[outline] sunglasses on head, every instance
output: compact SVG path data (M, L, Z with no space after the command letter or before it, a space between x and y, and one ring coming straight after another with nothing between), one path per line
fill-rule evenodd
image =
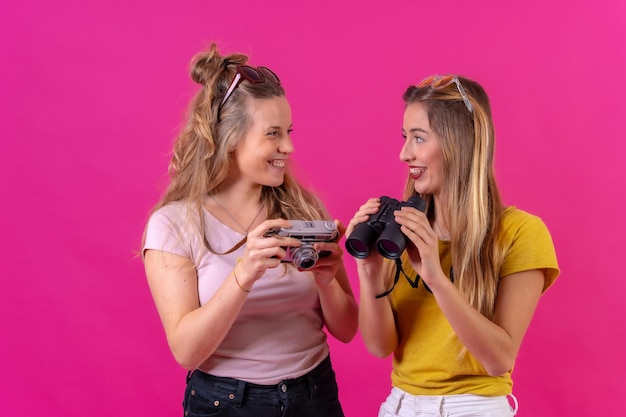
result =
M221 108L242 81L246 80L252 83L263 83L266 79L270 79L280 85L280 81L277 75L272 71L269 68L261 66L256 68L248 65L238 65L236 68L236 74L220 104L219 109Z
M420 82L416 87L421 88L429 87L436 90L440 89L444 89L452 84L456 84L458 90L468 110L473 114L473 107L458 77L454 75L431 75Z

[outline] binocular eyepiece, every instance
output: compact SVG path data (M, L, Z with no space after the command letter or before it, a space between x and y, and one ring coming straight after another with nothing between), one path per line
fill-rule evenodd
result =
M367 222L357 225L351 234L346 240L346 250L355 258L363 259L368 257L373 246L375 246L380 255L388 259L394 260L399 259L406 247L407 239L400 229L400 225L396 223L393 212L400 209L405 206L415 208L420 211L425 211L426 205L425 201L419 196L415 195L410 197L407 201L401 201L385 196L380 197L381 206L378 212L371 216Z

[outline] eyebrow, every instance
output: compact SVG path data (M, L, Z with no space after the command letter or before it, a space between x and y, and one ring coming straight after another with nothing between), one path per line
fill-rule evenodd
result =
M417 132L424 133L428 134L429 132L421 128L413 128L409 130L409 133L415 133ZM404 129L403 130L404 132Z

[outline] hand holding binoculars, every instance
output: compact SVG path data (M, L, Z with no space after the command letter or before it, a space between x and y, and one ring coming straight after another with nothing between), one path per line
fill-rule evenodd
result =
M400 229L400 225L395 222L394 211L399 210L405 206L412 207L423 212L426 207L425 201L420 197L416 195L411 197L406 201L401 201L385 196L380 197L381 206L378 212L370 216L369 220L356 226L351 234L346 240L346 250L355 258L363 259L368 257L373 246L385 258L393 260L399 259L406 247L407 239Z

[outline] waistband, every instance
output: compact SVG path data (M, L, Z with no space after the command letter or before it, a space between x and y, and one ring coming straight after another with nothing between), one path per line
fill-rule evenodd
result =
M208 388L227 392L234 401L236 406L241 406L245 396L261 396L276 395L284 397L292 393L307 391L311 400L317 396L318 387L318 383L329 376L334 379L334 372L331 365L330 356L328 356L312 370L302 376L283 380L277 384L267 385L251 383L246 381L232 378L215 376L199 370L187 373L187 384L192 380Z
M470 394L450 395L437 396L421 395L416 396L408 393L396 387L393 387L390 396L392 400L396 405L396 413L402 408L409 408L420 412L440 414L437 413L455 410L465 410L469 411L474 410L497 409L510 410L514 416L518 410L518 402L515 396L511 394L504 396L489 397Z

